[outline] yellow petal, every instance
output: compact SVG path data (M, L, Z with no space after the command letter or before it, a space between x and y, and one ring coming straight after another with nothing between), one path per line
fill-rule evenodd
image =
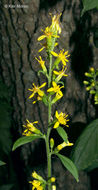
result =
M56 82L53 81L52 83L53 87L56 87L57 86Z
M54 126L53 128L55 128L59 127L59 122L57 121Z
M40 52L46 47L42 47L42 48L37 51Z
M44 94L44 92L40 90L38 92L39 96L41 96L41 98Z
M47 92L53 92L54 90L54 88L52 87L48 89Z
M59 115L57 110L55 114L55 115L58 120Z
M52 51L51 50L51 54L56 57L58 57L58 54Z
M36 123L38 123L38 121L34 121L33 124Z
M63 59L62 61L63 65L67 66L66 65L66 63Z
M53 71L55 75L59 75L59 72L54 70L55 71Z
M30 100L33 96L34 97L35 92L33 92L29 97Z
M39 39L36 40L40 41L43 40L46 36L47 35L43 35L37 38Z
M58 95L63 96L63 94L60 90L56 93L56 95L60 94Z
M45 86L46 84L46 82L42 84L39 88L41 88Z
M37 101L38 100L32 102L34 105Z

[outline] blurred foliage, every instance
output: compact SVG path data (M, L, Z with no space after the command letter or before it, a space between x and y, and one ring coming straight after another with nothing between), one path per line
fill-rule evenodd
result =
M86 86L86 90L89 91L90 94L94 95L94 102L97 106L98 102L98 69L95 70L92 66L89 70L90 71L85 73L86 79L87 80L83 81Z
M95 9L97 10L98 8L98 0L82 0L83 4L83 8L82 11L81 16L83 16L85 12L90 10ZM92 31L93 33L93 39L95 47L98 48L98 25L95 25Z
M82 0L83 4L82 16L86 11L96 8L98 9L98 0Z
M93 39L95 47L98 48L98 26L95 26L94 28L93 35Z
M87 126L79 137L76 142L73 150L71 154L71 157L73 161L79 170L84 170L91 171L93 169L98 167L98 119L96 119Z
M6 163L0 160L0 166L7 164Z
M5 85L1 79L0 80L0 166L1 164L0 171L0 190L12 190L14 186L14 189L17 189L17 181L16 174L13 167L13 163L11 154L12 142L11 125L12 127L12 115L11 98L11 89L10 89ZM6 165L2 164L4 163L5 161ZM4 162L2 162L3 160Z

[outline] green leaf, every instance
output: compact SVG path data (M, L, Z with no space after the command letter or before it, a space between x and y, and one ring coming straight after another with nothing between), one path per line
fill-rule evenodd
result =
M61 137L67 144L68 140L68 137L66 132L63 128L59 126L57 129L56 127L56 129L58 133Z
M6 163L0 160L0 166L7 164Z
M8 184L0 186L0 190L10 190L15 189L13 187L15 186L12 184Z
M95 47L98 48L98 27L95 26L94 28L93 35L93 39Z
M71 157L75 164L79 170L83 170L85 169L90 171L93 167L94 168L98 167L98 119L96 119L87 126L76 142L75 147L71 155Z
M79 180L78 177L78 172L76 167L74 163L68 158L62 155L57 153L56 155L58 156L65 168L67 168L74 177L78 183Z
M44 137L43 136L35 135L31 135L33 136L28 136L20 137L19 140L18 138L14 144L12 149L13 151L20 146L33 141L34 140L40 138Z
M42 100L47 107L48 105L47 97L44 93L44 97L43 95Z
M81 0L83 1L83 5L82 16L84 13L85 12L94 8L97 8L98 6L98 0Z

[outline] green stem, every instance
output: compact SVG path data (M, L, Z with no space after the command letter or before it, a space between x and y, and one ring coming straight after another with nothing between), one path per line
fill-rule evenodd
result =
M46 141L46 145L47 155L47 176L49 180L51 177L51 151L49 145L49 138L51 129L52 128L48 127ZM49 68L49 73L48 84L49 89L51 85L52 75L52 56L53 55L49 54L49 65L50 63ZM49 127L49 125L51 121L51 95L49 95L48 106L48 125ZM51 190L51 183L48 183L48 190Z

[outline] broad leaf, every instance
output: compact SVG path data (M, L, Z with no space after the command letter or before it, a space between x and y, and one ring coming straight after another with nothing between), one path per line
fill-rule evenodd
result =
M6 163L0 160L0 166L7 164Z
M95 47L98 48L98 27L94 27L93 35L93 39Z
M68 158L62 155L57 153L56 155L58 156L64 166L65 167L69 170L72 175L73 175L77 182L79 181L78 176L78 172L76 167L72 161Z
M43 138L41 136L37 135L31 135L33 136L28 136L20 137L19 140L18 138L14 144L12 149L13 151L20 146L33 141L34 140L39 138Z
M56 129L58 133L67 144L68 138L67 133L66 132L63 128L59 126L57 129L56 127Z
M13 190L14 189L14 185L12 184L8 184L0 186L0 190Z
M90 171L91 170L94 168L98 167L98 119L95 120L88 125L80 136L77 141L74 149L71 156L72 159L79 170L83 170L86 169Z
M98 8L98 0L81 0L83 1L83 5L82 16L84 13L85 12L94 8Z

